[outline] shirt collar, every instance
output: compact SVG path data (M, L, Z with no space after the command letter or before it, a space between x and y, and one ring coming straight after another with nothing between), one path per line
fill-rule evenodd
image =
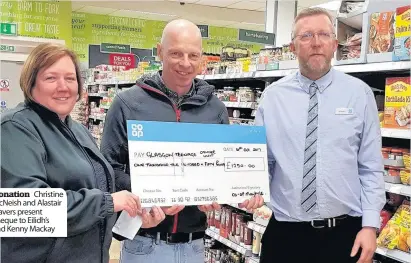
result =
M332 82L333 76L333 68L331 68L324 76L319 79L315 81L311 80L308 78L302 75L300 71L297 72L297 78L299 82L301 87L305 92L309 94L309 89L310 85L314 82L316 83L321 94Z

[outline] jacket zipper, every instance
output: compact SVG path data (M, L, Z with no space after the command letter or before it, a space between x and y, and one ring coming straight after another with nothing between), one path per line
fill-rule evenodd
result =
M162 92L153 88L150 87L144 84L139 83L137 85L144 89L154 92L163 96L167 98L170 102L175 112L176 116L176 121L179 122L180 122L181 118L181 110L175 105L173 101ZM177 232L178 222L178 213L174 215L172 233L176 233Z
M96 170L95 172L94 166L88 155L81 144L78 142L73 133L70 129L65 123L60 120L60 121L63 126L68 132L70 136L74 141L80 148L84 155L86 156L87 160L91 166L95 175L96 175ZM101 254L101 258L103 261L104 241L104 236L105 231L102 227L105 225L100 222L99 221L100 229L100 241L102 249ZM110 181L109 183L108 181L108 185L110 185ZM109 179L107 180L109 181Z

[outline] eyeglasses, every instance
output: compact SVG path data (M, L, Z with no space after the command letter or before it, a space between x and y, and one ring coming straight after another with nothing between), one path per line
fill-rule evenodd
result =
M321 41L326 41L332 39L330 38L334 38L335 34L334 33L322 32L315 33L311 32L305 32L305 33L298 35L297 35L292 39L294 40L297 36L303 42L309 42L313 39L316 34Z

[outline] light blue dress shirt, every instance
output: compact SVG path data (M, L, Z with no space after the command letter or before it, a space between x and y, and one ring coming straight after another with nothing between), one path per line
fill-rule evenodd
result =
M315 82L319 88L318 96L318 132L316 170L316 180L317 206L308 213L301 208L301 196L303 172L304 154L309 98L309 87L313 81L303 76L299 72L285 77L267 87L257 111L255 123L260 126L265 125L267 136L268 158L270 173L270 185L271 195L270 206L274 213L275 217L278 221L308 221L329 218L347 214L353 216L362 216L362 226L380 227L380 212L386 202L383 175L383 159L381 151L381 135L377 108L373 93L370 87L360 80L332 68L325 76Z

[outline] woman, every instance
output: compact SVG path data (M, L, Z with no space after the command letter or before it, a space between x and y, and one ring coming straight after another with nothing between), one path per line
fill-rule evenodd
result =
M28 57L21 72L20 84L26 101L4 114L1 119L1 168L2 174L1 187L6 188L63 188L67 194L67 238L2 238L1 250L2 254L2 262L15 263L36 262L61 262L96 263L109 262L109 250L112 238L111 231L116 219L115 213L125 210L132 216L140 215L143 219L143 227L155 227L165 218L163 211L155 206L149 214L142 209L138 197L127 191L115 192L113 170L101 154L92 137L85 127L71 119L69 115L82 92L79 68L75 54L63 46L48 43L37 46Z

